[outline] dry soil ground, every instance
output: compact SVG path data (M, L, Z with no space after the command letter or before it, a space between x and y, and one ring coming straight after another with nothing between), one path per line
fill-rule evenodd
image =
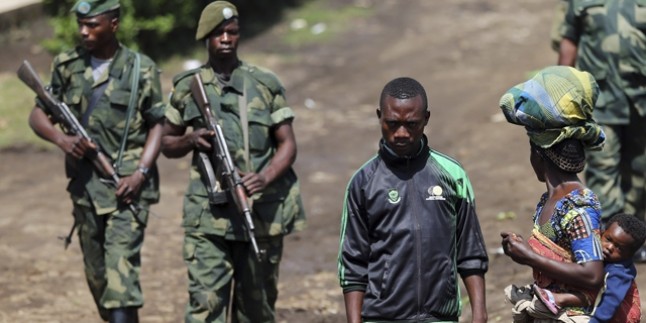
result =
M275 45L275 39L288 22L244 44L240 52L263 57L264 64L278 73L289 91L289 100L297 114L295 126L300 152L295 167L300 176L309 220L308 230L287 238L282 266L278 314L279 322L342 322L344 318L342 296L335 277L341 203L346 182L356 168L373 155L380 135L374 111L382 86L392 78L404 75L416 78L427 88L432 112L427 134L432 146L458 158L469 173L475 188L480 219L490 253L490 270L487 276L487 299L490 321L510 322L510 311L502 296L502 288L512 282L529 282L530 271L495 253L501 230L512 229L526 235L529 231L531 211L545 187L536 181L528 162L528 144L522 129L504 122L497 106L500 95L509 87L524 80L530 71L555 63L556 56L549 48L548 33L555 1L535 0L462 0L440 1L418 0L380 0L362 3L372 6L375 15L352 21L352 28L332 43L288 52ZM65 189L61 153L22 147L0 151L0 322L99 322L83 277L82 260L76 241L66 252L57 237L66 233L71 223L70 206ZM158 215L150 219L144 248L142 277L146 303L141 313L141 322L180 322L186 298L186 275L181 256L182 232L180 227L182 195L187 181L188 160L170 160L160 157L162 201L152 209ZM0 57L4 72L14 72L20 58L12 51ZM639 286L645 287L646 267L639 265ZM467 322L470 316L467 303L462 320ZM304 103L309 98L317 104L307 109ZM290 60L280 59L288 53Z

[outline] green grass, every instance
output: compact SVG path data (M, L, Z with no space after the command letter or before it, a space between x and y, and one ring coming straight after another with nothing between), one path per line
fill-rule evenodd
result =
M296 19L302 19L307 23L303 28L297 29L288 28L288 30L284 36L283 41L289 45L296 47L309 44L325 42L333 39L335 35L351 27L354 18L365 17L372 14L371 9L351 5L340 8L331 9L324 7L324 2L320 1L313 1L288 13L285 20L288 26ZM325 29L323 32L316 34L312 32L312 28L318 24L325 24Z
M0 106L0 149L11 147L29 145L41 147L51 146L36 136L28 125L28 116L34 105L34 93L13 74L8 73L4 73L0 75L0 99L2 103Z

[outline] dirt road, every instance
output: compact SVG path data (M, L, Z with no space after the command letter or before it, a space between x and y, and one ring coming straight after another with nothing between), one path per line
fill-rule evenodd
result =
M353 20L353 28L330 44L288 52L275 48L282 26L244 44L240 52L265 57L264 65L276 71L285 83L290 102L297 114L295 126L300 153L295 167L301 179L309 221L308 229L287 239L282 267L278 313L280 322L343 322L344 314L341 293L336 281L336 261L341 203L346 182L354 171L375 153L380 134L374 112L382 86L390 79L404 75L416 78L427 88L431 110L431 119L427 132L432 146L459 159L469 173L474 186L480 219L488 248L494 251L499 245L499 231L511 229L528 235L531 212L544 187L535 180L528 161L529 149L523 129L504 122L497 106L500 95L508 88L526 78L529 72L554 63L557 57L549 48L548 33L554 1L466 0L439 1L411 0L360 1L370 4L375 12L373 17ZM56 237L66 233L71 223L70 208L62 172L62 153L21 148L0 151L0 287L0 322L99 322L83 277L81 254L76 242L65 252ZM159 162L162 173L162 202L152 208L157 216L150 219L143 254L142 282L147 303L141 312L141 323L180 322L186 298L186 273L181 257L182 231L180 227L182 195L187 182L188 160L169 160L161 157ZM502 288L512 282L530 282L531 272L492 252L487 284L487 302L491 322L509 322L509 306L503 303ZM639 284L645 287L646 267L639 265ZM467 303L462 321L470 320ZM314 107L305 108L307 98L316 103ZM499 219L500 212L508 212L511 218ZM280 59L287 54L291 55L289 61Z

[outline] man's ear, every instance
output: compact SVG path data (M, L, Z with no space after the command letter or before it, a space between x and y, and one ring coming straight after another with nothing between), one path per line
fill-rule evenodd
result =
M110 22L112 32L115 33L117 32L119 24L119 18L112 18Z
M378 119L381 119L381 110L382 109L378 108L377 107L376 112Z

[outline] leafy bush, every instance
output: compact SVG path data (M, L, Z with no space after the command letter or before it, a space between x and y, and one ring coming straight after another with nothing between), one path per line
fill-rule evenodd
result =
M194 34L202 9L213 0L121 0L121 20L118 35L120 41L130 48L137 49L156 59L170 56L174 54L185 54L195 47ZM272 1L250 0L230 1L236 5L241 16L241 28L246 37L252 36L260 32L281 19L283 10L287 7L296 6L308 0L276 0ZM51 21L54 31L54 36L43 44L48 51L55 53L71 48L78 42L78 34L75 16L69 11L77 0L43 0L46 12L53 17Z

